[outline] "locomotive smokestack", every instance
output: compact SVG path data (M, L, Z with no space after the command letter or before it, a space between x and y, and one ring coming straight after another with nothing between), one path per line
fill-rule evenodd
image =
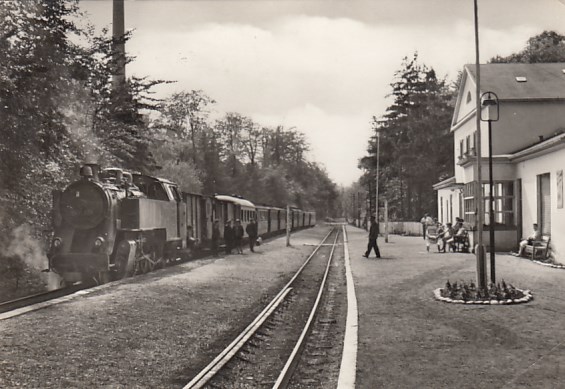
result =
M115 66L114 72L112 79L112 88L114 93L120 91L123 87L125 83L125 67L126 63L125 44L124 36L125 32L125 23L124 0L113 0L113 59Z
M100 167L101 166L96 163L85 163L81 169L80 175L84 177L89 177L88 172L90 172L90 178L91 176L94 181L99 181L99 177Z

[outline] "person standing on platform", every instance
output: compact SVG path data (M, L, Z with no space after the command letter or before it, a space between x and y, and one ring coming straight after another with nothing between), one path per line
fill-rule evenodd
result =
M233 229L231 220L228 220L225 225L224 230L224 238L226 254L231 254L232 249L233 247L234 235L234 231Z
M234 244L237 254L243 254L242 247L241 248L244 231L244 230L242 225L240 219L236 219L234 230Z
M434 221L433 220L429 215L430 214L426 213L425 214L420 221L422 225L423 231L423 239L426 240L427 228L432 225L434 225Z
M252 218L249 223L246 227L246 231L249 237L249 243L250 251L254 253L254 248L257 238L257 233L258 235L257 228L257 224L256 224L254 219Z
M362 256L368 259L372 249L374 249L377 258L381 258L380 252L377 244L378 230L378 224L374 216L371 216L371 224L369 232L369 239L366 253Z

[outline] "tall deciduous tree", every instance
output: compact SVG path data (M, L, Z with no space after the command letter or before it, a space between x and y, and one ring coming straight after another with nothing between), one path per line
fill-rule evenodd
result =
M215 127L220 135L223 146L222 155L232 178L238 177L238 168L241 164L242 148L242 144L241 140L243 131L251 129L254 125L253 121L249 118L234 112L230 112L225 115L225 117L217 121Z
M216 102L201 90L192 90L175 93L169 98L165 102L161 111L162 115L159 122L158 126L162 127L175 134L177 138L189 140L191 145L190 156L194 166L198 167L200 158L197 147L199 138L202 132L206 129L209 112L209 106Z
M45 226L48 222L50 197L48 188L55 186L64 179L64 173L73 163L76 157L67 125L70 108L67 97L82 87L73 61L80 49L71 43L68 36L81 34L72 21L72 16L77 14L77 2L60 0L46 1L35 0L22 2L0 2L0 9L0 121L0 190L1 208L7 211L4 226L12 227L24 222L39 223Z

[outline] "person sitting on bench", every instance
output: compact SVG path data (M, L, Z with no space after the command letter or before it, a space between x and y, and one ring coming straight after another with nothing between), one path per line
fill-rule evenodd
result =
M463 219L457 218L457 223L454 229L456 232L454 239L454 243L457 244L461 244L463 245L463 249L467 247L467 230L463 223Z
M441 249L439 247L439 241L438 244L438 251L441 252L446 252L446 248L452 247L452 245L454 241L454 236L455 232L452 226L452 223L448 223L447 222L446 227L443 231L438 237L442 237L441 238L443 245Z
M522 240L519 244L519 250L517 254L517 256L522 256L527 245L533 245L534 241L538 241L541 240L541 232L538 228L538 224L534 222L533 226L534 232L528 237L527 238Z

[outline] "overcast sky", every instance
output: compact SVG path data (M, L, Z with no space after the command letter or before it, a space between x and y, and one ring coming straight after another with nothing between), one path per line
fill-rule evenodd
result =
M299 129L306 134L312 148L311 159L323 165L336 183L347 186L360 177L358 161L365 153L371 132L370 120L373 115L382 116L390 102L387 98L394 72L399 69L403 58L418 51L420 62L434 68L439 75L453 80L464 64L474 62L473 0L425 0L317 1L313 0L277 1L263 0L199 1L125 0L125 29L134 29L134 35L125 49L137 59L125 69L128 74L178 81L156 89L163 98L175 91L201 89L218 102L214 108L218 113L237 112L250 117L262 125L282 125ZM565 6L558 0L479 0L481 63L496 55L507 55L522 49L528 38L545 30L554 30L565 35ZM81 0L81 8L88 12L91 20L97 27L112 27L112 0Z

